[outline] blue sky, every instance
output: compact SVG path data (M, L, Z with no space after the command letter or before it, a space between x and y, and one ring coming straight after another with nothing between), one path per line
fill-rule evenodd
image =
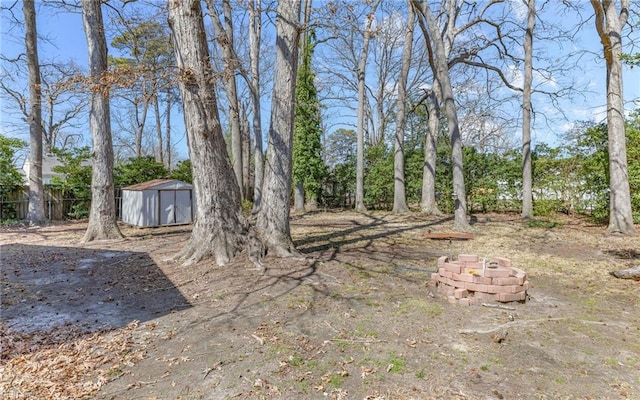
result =
M605 119L605 68L604 61L595 55L586 55L581 65L583 69L576 78L584 87L595 92L587 97L587 101L577 100L573 103L563 101L568 117L562 124L554 128L540 127L534 130L534 142L546 142L557 146L558 134L568 129L573 121L593 119L597 121ZM81 66L86 66L87 53L81 15L60 12L55 14L49 12L39 15L38 28L40 34L51 40L39 46L39 54L41 61L56 59L59 63L72 59ZM632 101L640 98L640 68L632 69L625 66L624 93L629 109L637 108ZM7 25L2 27L2 36L0 40L0 50L3 55L11 57L23 51L22 32L15 37L6 34ZM601 43L590 23L583 31L576 45L590 50L597 54L601 54ZM184 135L184 129L182 125L182 115L176 112L171 118L175 124L172 134L178 143L180 150L180 158L187 158L185 140L180 140ZM545 105L540 103L536 107L539 112L553 112ZM352 121L344 117L347 129L355 126L355 115ZM6 135L6 128L0 116L0 131ZM25 133L21 135L23 139L29 138L25 124ZM342 126L326 123L336 129ZM514 129L513 135L518 137L519 131ZM265 96L263 100L268 101L271 96ZM87 134L87 144L91 140ZM553 85L553 79L547 83ZM7 106L2 105L1 110Z

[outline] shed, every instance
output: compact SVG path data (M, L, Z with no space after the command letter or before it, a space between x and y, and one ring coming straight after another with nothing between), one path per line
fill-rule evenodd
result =
M177 180L169 179L156 179L122 188L121 220L125 223L142 227L152 227L183 224L187 224L193 222L194 201L193 188L191 184Z

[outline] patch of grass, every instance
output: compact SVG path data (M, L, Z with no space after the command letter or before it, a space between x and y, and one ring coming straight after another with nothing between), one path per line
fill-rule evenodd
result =
M309 299L302 297L295 297L293 296L288 299L287 304L287 308L290 309L298 309L307 310L311 308L312 306L312 301Z
M293 367L298 367L302 366L305 362L305 358L299 355L299 354L295 354L288 357L288 364Z
M559 222L551 220L544 218L531 218L533 219L528 219L526 222L526 227L531 228L552 229L561 226Z
M387 371L391 373L399 373L403 372L406 366L406 360L403 355L393 352L389 354L389 355L385 361L385 364L387 364Z
M485 364L481 365L480 369L483 371L487 371L489 370L489 366L488 364Z
M327 382L327 386L331 387L332 388L338 388L342 386L345 380L345 376L344 376L340 374L331 374L328 378Z
M373 329L365 327L361 325L359 325L356 329L354 333L354 337L363 338L376 338L379 336L378 332Z
M409 314L411 312L415 312L433 317L442 314L443 310L439 304L431 302L426 299L412 299L405 302L400 303L396 312L397 315L402 316Z
M416 378L420 379L424 379L426 375L425 371L421 369L421 370L416 371L415 376Z
M596 306L597 305L597 301L595 298L591 297L588 298L581 301L581 303L585 306L592 308Z
M304 379L299 382L299 390L303 393L307 394L309 390L309 384L306 379Z
M378 307L382 306L382 304L376 300L374 299L367 299L365 302L366 305L372 307Z
M115 367L111 369L109 369L106 373L106 375L111 378L113 378L121 375L123 371L119 367Z

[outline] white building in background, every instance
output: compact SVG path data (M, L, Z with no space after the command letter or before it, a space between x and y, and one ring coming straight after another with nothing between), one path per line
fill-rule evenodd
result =
M42 171L42 177L44 185L48 185L53 183L53 178L56 177L64 181L65 174L52 171L55 166L63 166L63 164L55 155L51 154L43 154ZM24 162L22 168L20 171L24 178L24 184L28 186L28 180L30 168L30 157L27 157ZM90 166L92 165L90 160L81 161L81 165L86 166Z

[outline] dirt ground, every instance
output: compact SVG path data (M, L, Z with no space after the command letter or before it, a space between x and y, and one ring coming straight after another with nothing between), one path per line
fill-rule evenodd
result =
M559 223L524 223L515 215L482 215L472 219L473 240L452 242L424 239L425 232L451 232L452 219L417 215L398 216L382 213L335 212L291 217L292 236L303 257L292 259L266 258L264 276L243 256L224 268L207 261L187 268L169 260L189 240L189 226L154 229L122 228L127 240L80 243L85 223L62 223L40 228L0 228L1 295L0 356L0 397L8 399L458 399L640 399L640 282L616 279L609 272L640 264L640 236L626 237L604 234L604 228L573 217L554 220ZM512 258L515 266L527 272L531 286L526 303L509 303L500 308L451 304L429 285L438 257L463 253Z

